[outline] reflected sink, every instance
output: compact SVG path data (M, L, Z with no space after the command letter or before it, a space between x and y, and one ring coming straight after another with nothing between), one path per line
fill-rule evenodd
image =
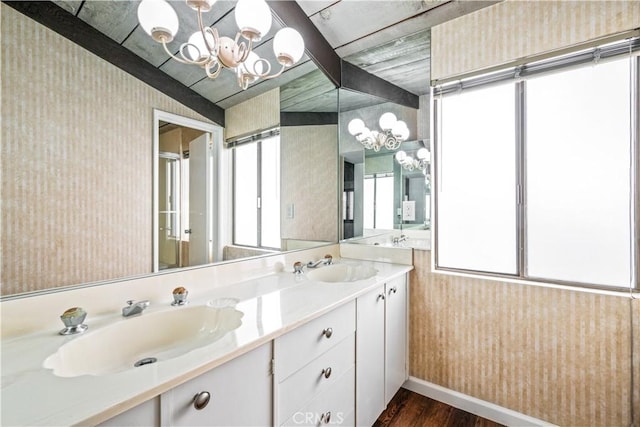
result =
M308 270L306 274L309 279L315 281L334 283L341 282L350 282L367 279L376 275L378 270L370 266L361 265L337 264L333 264L328 266L320 267L314 270Z
M243 313L232 307L217 308L204 306L190 306L153 313L145 313L138 317L127 319L123 318L111 325L88 332L63 345L44 361L43 367L53 370L54 375L61 377L75 377L83 375L91 375L98 376L116 373L134 368L134 365L140 366L177 357L218 340L226 334L240 326Z

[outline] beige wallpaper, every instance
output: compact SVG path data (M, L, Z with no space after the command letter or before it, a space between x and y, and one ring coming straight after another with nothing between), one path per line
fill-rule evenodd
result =
M151 150L152 142L152 109L156 108L196 119L207 120L196 113L73 43L2 4L1 9L2 89L1 197L0 242L2 262L0 291L3 295L151 272L152 259L151 216L152 192Z
M613 1L591 0L562 0L548 1L508 0L442 24L432 28L432 41L431 78L435 80L453 77L535 55L556 50L620 32L640 27L640 0L617 0Z
M335 125L317 126L281 127L281 160L282 164L281 189L281 238L286 239L294 239L333 242L338 241L337 219L338 211L338 166L337 129ZM287 217L287 206L294 204L294 218Z
M239 136L243 136L260 131L279 126L280 122L280 89L276 88L271 90L225 110L225 123L226 127L225 136L226 140Z
M640 301L629 298L460 277L431 273L430 251L414 251L415 270L411 272L410 326L410 375L558 425L571 426L628 426L631 421L631 304L633 304L635 381L635 409L640 410L639 374L640 365Z

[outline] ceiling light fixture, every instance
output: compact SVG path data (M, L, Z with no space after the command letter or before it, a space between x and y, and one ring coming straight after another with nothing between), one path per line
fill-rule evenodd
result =
M192 34L186 43L181 44L177 56L168 50L167 44L173 41L179 27L177 14L166 0L142 0L137 11L140 25L154 40L162 44L168 55L176 61L186 64L200 66L205 70L207 77L213 79L217 78L223 67L235 72L239 86L244 90L250 84L260 79L269 79L277 77L288 67L298 62L304 53L304 41L301 35L294 29L286 27L279 30L273 40L273 48L277 61L283 67L277 72L270 75L271 65L269 61L258 56L253 50L253 43L261 40L270 30L272 21L271 11L265 0L238 0L235 9L235 19L239 30L234 38L219 36L217 29L203 24L203 13L210 11L216 0L186 0L187 5L196 11L199 30ZM241 37L247 41L240 41Z
M401 150L396 153L395 158L406 170L411 171L417 169L425 171L430 161L430 153L427 148L422 147L418 150L416 154L417 159L412 156Z
M377 152L383 147L389 150L395 150L400 147L400 144L408 138L410 133L408 128L405 122L397 119L394 113L386 112L379 118L379 125L382 131L370 130L361 119L356 118L350 121L348 125L348 130L350 134L354 135L359 142L367 149L372 149Z

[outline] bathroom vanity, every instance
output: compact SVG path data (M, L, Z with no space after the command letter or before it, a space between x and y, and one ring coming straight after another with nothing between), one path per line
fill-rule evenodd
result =
M43 361L67 342L74 339L57 335L55 330L23 335L3 340L2 401L2 423L8 425L286 425L371 425L407 377L407 274L413 267L408 263L404 264L338 259L336 263L376 269L373 277L345 282L312 280L305 274L298 275L285 271L212 289L193 298L188 307L214 305L229 301L242 315L242 324L211 343L156 363L107 374L61 377L42 367ZM130 322L113 314L88 320L90 335L117 322ZM186 308L165 306L154 308L153 304L140 318ZM114 351L136 337L125 336L114 345Z

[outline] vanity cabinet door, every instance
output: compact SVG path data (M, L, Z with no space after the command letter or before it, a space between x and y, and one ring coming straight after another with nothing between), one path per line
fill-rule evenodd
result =
M155 397L104 422L98 425L100 427L130 427L139 426L141 427L160 426L160 397Z
M267 343L214 369L175 388L162 395L162 424L170 426L264 426L272 424L272 377L271 373L272 343Z
M387 283L385 288L386 292L385 335L385 407L407 379L407 334L408 330L407 325L407 290L406 277L402 276Z
M385 331L385 286L380 286L373 291L358 298L356 302L357 318L356 341L356 422L358 426L372 426L385 407L385 371L384 335Z

